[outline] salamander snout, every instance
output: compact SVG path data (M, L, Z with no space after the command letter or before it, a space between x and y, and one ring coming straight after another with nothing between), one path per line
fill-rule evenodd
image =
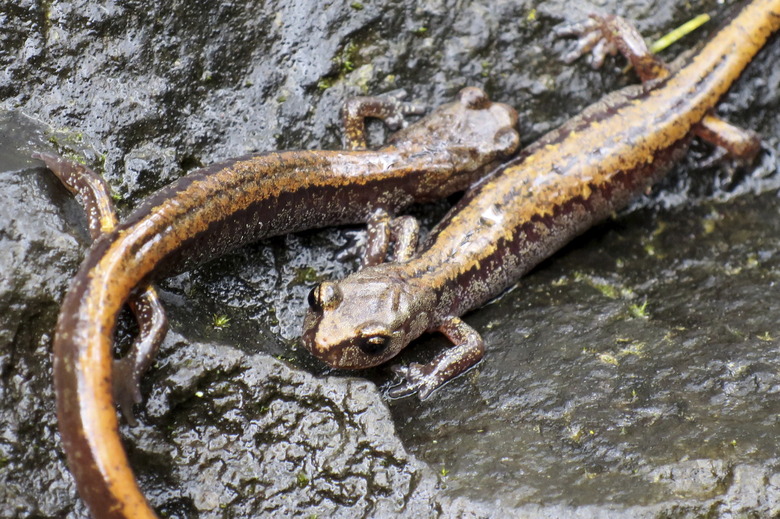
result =
M517 111L509 105L502 103L492 102L481 88L473 87L466 87L460 91L458 97L461 109L459 113L455 110L451 123L458 122L449 127L453 134L452 139L462 144L469 143L487 160L508 156L515 152L520 143L519 133L517 129L518 117Z
M470 109L475 110L485 109L490 106L491 102L487 94L481 88L475 87L464 87L458 94L458 98L462 105Z
M510 155L520 146L520 140L518 132L512 127L506 127L499 130L496 134L494 140L495 146L504 157Z

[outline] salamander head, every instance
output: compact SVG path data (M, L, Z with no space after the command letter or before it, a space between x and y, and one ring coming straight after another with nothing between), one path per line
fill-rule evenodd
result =
M399 353L411 341L427 329L425 312L421 311L419 298L414 298L405 282L387 275L380 279L374 274L375 268L368 268L354 274L339 282L324 282L313 288L308 299L309 307L304 323L302 342L313 355L333 367L349 369L361 369L381 364Z
M510 105L492 102L481 88L474 87L465 87L459 92L457 101L442 105L417 123L397 132L390 139L391 143L399 144L403 141L414 143L427 143L428 146L437 145L461 151L465 159L466 155L477 167L512 154L519 146L519 133L517 129L518 114Z

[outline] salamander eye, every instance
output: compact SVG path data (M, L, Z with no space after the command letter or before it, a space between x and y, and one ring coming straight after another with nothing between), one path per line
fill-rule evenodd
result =
M308 296L308 302L311 309L316 312L320 312L324 309L329 309L338 305L342 299L342 295L340 290L336 284L331 282L323 282L313 288Z
M311 309L317 312L322 311L322 308L318 300L317 296L317 292L319 288L319 285L316 285L310 292L308 296L308 303Z
M374 336L362 338L361 342L358 344L361 350L368 355L376 355L383 352L389 345L391 340L390 336L380 335L374 335Z

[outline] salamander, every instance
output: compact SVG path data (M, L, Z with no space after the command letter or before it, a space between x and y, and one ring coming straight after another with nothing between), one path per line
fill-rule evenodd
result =
M112 393L112 337L120 308L154 279L214 258L240 245L269 236L328 225L369 222L370 237L363 264L371 265L383 260L394 227L398 250L417 236L413 220L388 217L410 204L441 198L464 188L518 148L517 114L510 106L491 102L482 90L471 87L461 90L458 99L392 135L387 145L375 151L365 150L364 117L378 117L396 125L410 108L394 99L364 98L348 103L345 110L347 151L294 151L262 153L227 161L186 175L143 202L126 220L118 224L101 186L81 167L48 155L40 155L70 189L80 194L95 238L61 306L54 341L54 378L59 428L68 462L79 492L94 517L101 519L133 519L157 517L138 487L119 437L117 414ZM136 362L142 370L150 364L148 350Z
M727 148L734 155L748 159L759 151L760 143L754 134L734 127L712 115L713 107L780 24L780 0L755 0L744 7L697 52L671 68L650 53L641 37L624 19L598 16L570 31L583 36L573 57L593 48L593 64L598 64L606 54L621 51L630 61L644 83L611 93L530 146L472 187L433 230L419 251L406 254L406 260L369 267L337 282L323 282L312 289L301 342L311 353L333 367L352 369L365 368L386 362L424 332L441 332L453 345L428 363L394 368L402 382L388 392L392 398L416 394L423 399L447 381L469 369L482 358L486 347L479 334L459 317L495 297L577 235L606 218L652 185L684 154L694 135Z

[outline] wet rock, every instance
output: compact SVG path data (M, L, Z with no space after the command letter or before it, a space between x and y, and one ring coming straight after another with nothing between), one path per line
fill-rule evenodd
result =
M55 517L71 507L76 497L61 452L54 413L54 395L50 380L51 366L50 345L58 307L68 282L78 264L85 242L85 232L72 229L67 233L67 215L73 216L72 210L79 210L62 187L32 166L28 155L16 150L40 141L39 126L27 118L2 114L0 118L4 140L0 144L0 154L4 167L0 172L0 403L0 421L2 425L0 438L0 515L8 517L19 515L25 516L34 511L40 515Z
M334 517L389 516L404 512L418 516L431 515L436 479L429 469L408 455L394 433L394 425L380 395L370 382L357 379L329 378L317 379L263 353L250 354L225 345L189 342L173 333L164 346L152 381L153 390L145 407L147 419L143 426L124 430L130 450L145 453L136 469L141 480L151 482L152 502L159 511L217 517L227 508L238 517L257 517L271 514ZM166 470L167 485L153 484L161 469Z
M396 403L401 438L421 459L448 469L445 494L513 505L528 511L528 503L566 503L567 514L612 510L631 517L654 517L674 512L673 517L696 517L714 511L726 517L749 512L761 517L773 516L777 502L768 481L776 471L780 453L776 444L780 357L777 350L780 285L777 243L780 203L775 191L758 196L743 196L725 203L712 202L666 211L639 210L595 229L523 281L516 289L466 319L483 333L490 353L479 367L438 393L436 403ZM552 506L529 508L552 518L562 511Z
M387 384L385 370L315 379L326 370L296 347L305 294L317 280L342 277L357 265L335 259L360 236L356 230L335 230L278 238L249 247L161 285L174 330L143 387L146 403L138 408L140 427L122 427L131 462L150 501L169 517L253 517L264 514L384 517L612 517L772 516L778 513L777 445L778 339L778 141L780 134L780 49L775 38L728 95L718 113L763 134L767 151L759 168L733 175L725 169L696 170L692 162L710 152L703 146L656 191L626 213L585 235L495 303L466 317L484 336L490 349L484 363L422 404L412 400L385 404L372 383ZM615 60L602 71L563 66L555 57L567 44L550 38L550 28L563 20L581 20L592 6L552 1L533 10L517 2L352 4L242 2L164 7L147 3L23 2L0 5L0 136L0 424L0 516L85 517L58 443L51 384L50 344L58 304L88 242L79 208L65 190L27 158L33 149L51 148L80 157L106 175L124 212L145 194L196 167L251 151L285 148L334 148L340 140L338 108L345 96L404 88L432 106L447 101L463 85L479 85L519 110L525 143L555 126L609 90L634 81ZM702 11L724 17L718 4L659 1L650 6L603 4L594 9L638 18L645 34L656 37ZM422 359L444 344L436 337L421 340L405 358ZM447 205L415 209L430 224ZM126 343L133 323L120 322L119 341ZM696 34L664 55L669 57L703 36ZM214 327L214 314L229 319L229 326Z

